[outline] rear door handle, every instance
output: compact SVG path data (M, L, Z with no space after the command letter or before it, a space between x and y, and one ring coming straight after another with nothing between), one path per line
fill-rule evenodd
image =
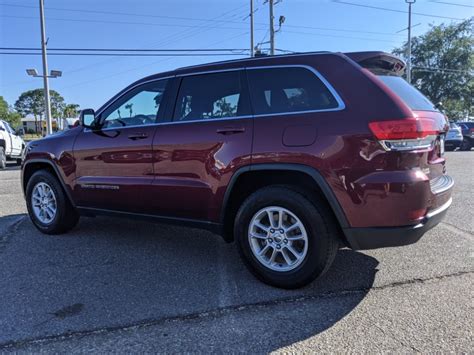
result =
M227 127L225 128L218 129L215 131L219 134L225 135L229 135L234 134L241 133L245 132L245 128L241 127Z
M145 133L139 133L135 134L132 134L128 135L128 138L132 140L136 140L149 138L147 137L149 136Z

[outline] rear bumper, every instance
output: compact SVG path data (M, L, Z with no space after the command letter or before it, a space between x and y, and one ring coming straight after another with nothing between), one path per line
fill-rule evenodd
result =
M427 214L419 224L411 226L393 227L380 227L358 228L350 228L343 230L350 247L355 250L361 250L401 246L415 243L429 230L441 222L452 202L452 197L441 206Z

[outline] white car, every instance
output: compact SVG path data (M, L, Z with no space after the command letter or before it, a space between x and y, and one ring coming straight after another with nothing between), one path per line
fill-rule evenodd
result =
M24 141L11 127L6 121L0 120L0 169L4 169L6 166L6 160L16 160L17 164L21 164L24 151L26 145Z

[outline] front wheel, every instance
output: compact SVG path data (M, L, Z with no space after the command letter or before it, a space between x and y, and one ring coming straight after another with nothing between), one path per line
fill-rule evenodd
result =
M472 147L470 141L466 139L464 139L461 145L460 150L463 151L469 151L471 148Z
M79 219L79 215L68 199L61 185L55 176L44 170L40 170L33 174L28 182L26 192L26 197L27 207L30 218L37 229L46 234L59 234L64 233L73 228L77 223Z
M238 211L235 221L234 233L240 253L249 269L262 281L271 285L287 289L302 287L325 273L332 263L338 249L337 226L331 212L323 201L311 201L301 194L293 189L281 186L270 186L257 191L247 198Z

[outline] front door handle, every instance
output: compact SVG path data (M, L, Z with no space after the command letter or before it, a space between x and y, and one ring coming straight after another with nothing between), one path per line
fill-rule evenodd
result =
M241 127L227 127L225 128L218 129L217 128L216 133L224 135L228 135L240 133L244 133L245 132L245 128Z
M132 134L128 135L128 138L132 140L136 140L149 138L147 137L149 136L145 133L139 133L135 134Z

